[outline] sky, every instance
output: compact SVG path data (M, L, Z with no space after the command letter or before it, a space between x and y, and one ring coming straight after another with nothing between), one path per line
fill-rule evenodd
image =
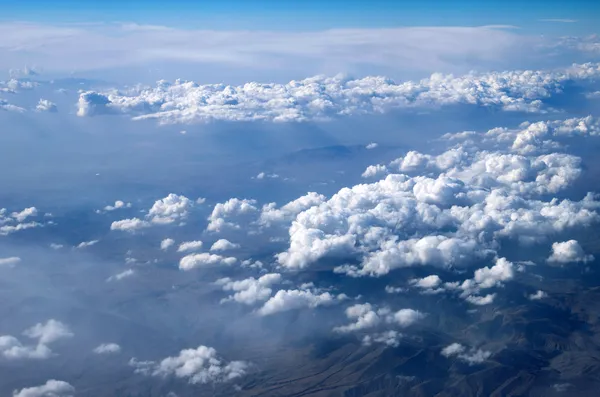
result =
M479 395L490 395L595 396L600 385L593 369L600 358L598 315L600 192L600 38L597 25L600 5L594 2L354 1L11 1L0 1L0 372L0 395L18 397L149 397L293 395L393 395Z
M540 1L475 1L471 0L445 1L437 0L415 1L406 0L340 1L293 0L279 1L270 0L256 1L229 0L223 1L179 0L167 2L158 0L96 1L81 1L61 0L48 2L44 1L27 0L23 1L1 1L4 20L24 20L72 22L93 22L126 21L144 24L166 25L190 28L214 29L307 30L357 27L366 28L408 26L458 26L513 25L527 31L550 34L565 32L572 34L593 33L597 13L600 9L597 2L585 0L569 1L560 0Z

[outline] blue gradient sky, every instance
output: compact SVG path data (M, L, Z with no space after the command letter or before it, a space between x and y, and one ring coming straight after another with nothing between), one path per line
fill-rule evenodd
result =
M0 19L52 22L95 22L122 21L183 27L218 29L273 29L296 30L351 27L436 26L460 25L471 26L494 24L506 24L541 33L580 34L593 33L600 16L600 1L580 0L538 0L518 1L514 0L490 1L459 0L455 1L429 0L420 1L400 0L339 1L299 0L276 1L272 0L225 0L213 1L191 0L78 0L0 0L1 14ZM545 19L568 19L578 21L573 23L541 21Z

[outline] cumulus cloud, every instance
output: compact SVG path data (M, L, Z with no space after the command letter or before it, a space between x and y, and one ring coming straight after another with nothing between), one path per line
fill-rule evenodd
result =
M59 321L51 319L44 323L39 323L28 329L23 332L24 335L38 340L39 343L44 344L48 344L60 339L73 337L74 335L67 326Z
M229 278L218 279L215 283L221 286L224 291L234 291L234 294L222 300L221 302L234 301L248 305L252 305L260 301L264 301L270 298L272 293L271 285L281 283L281 275L277 273L270 273L262 276L257 279L251 277L243 280L234 281Z
M187 379L189 383L194 384L220 383L229 381L244 376L248 370L249 364L243 361L236 361L226 362L217 355L217 351L213 348L202 345L195 349L187 349L181 350L177 356L168 357L157 363L150 361L138 361L134 359L130 360L130 365L134 367L136 372L146 375L165 377L174 376L177 378Z
M361 175L364 178L370 178L379 176L384 175L388 173L388 168L384 165L379 164L377 165L369 165Z
M148 216L153 223L164 224L184 220L188 215L189 211L193 205L193 202L185 196L172 193L166 197L155 202L149 211Z
M208 219L209 223L207 227L207 231L214 232L219 232L225 228L232 228L236 229L240 226L231 220L242 215L252 213L258 211L257 207L255 207L256 202L255 200L232 198L223 203L217 203L214 207L212 212Z
M539 290L535 292L537 293L531 294L527 297L531 300L540 300L545 298L549 295L547 293L541 290Z
M127 208L131 208L131 203L127 202L127 203L121 200L116 200L114 204L115 205L108 205L103 208L104 211L113 211L117 209Z
M58 321L51 319L45 323L39 323L23 332L23 335L37 340L37 345L25 345L15 337L8 335L0 336L0 354L8 359L46 359L54 355L48 345L58 340L72 337L73 334L66 325Z
M13 393L13 397L72 397L75 393L75 388L70 384L64 381L56 380L49 380L43 385L32 387L24 388L20 390L15 390Z
M150 227L151 223L141 219L137 218L130 218L128 219L124 219L117 221L112 222L110 228L112 230L131 232Z
M390 347L398 347L401 339L403 335L395 330L388 330L388 331L372 334L374 335L365 335L362 340L363 345L370 346L375 343L380 343L386 345Z
M213 243L210 249L212 251L223 251L232 250L240 248L240 245L238 244L233 243L226 239L220 239Z
M46 99L40 99L37 105L36 106L36 111L41 112L57 112L57 105L54 103Z
M269 299L258 311L258 315L265 316L272 315L280 312L305 308L315 308L321 306L331 305L336 303L345 299L345 295L341 294L336 296L328 292L319 293L308 290L279 290L276 294Z
M446 357L456 357L460 360L470 365L474 365L483 363L491 356L491 352L473 348L469 349L462 345L458 343L452 343L452 344L442 349L441 354Z
M458 77L436 73L429 78L414 82L397 83L388 78L371 76L354 80L341 77L318 76L285 84L263 84L254 82L239 86L218 84L202 85L192 82L178 80L172 84L161 80L155 88L141 88L137 91L101 93L85 92L80 94L78 115L84 116L102 113L126 113L134 115L136 119L156 119L164 123L183 123L222 120L250 121L263 120L279 122L320 120L347 115L381 113L400 108L428 107L456 104L467 104L496 107L508 111L540 112L545 110L542 100L562 91L563 87L571 81L594 78L600 74L600 65L589 63L555 71L519 71L493 72L485 74L470 74Z
M183 252L196 251L202 248L203 244L203 242L198 240L196 241L190 241L184 242L180 244L177 250L179 252Z
M374 142L372 142L368 144L364 147L369 150L374 149L378 147L378 144Z
M174 240L170 238L167 238L162 240L160 246L161 250L165 250L165 251L175 244L175 240Z
M92 351L96 354L102 355L115 354L120 352L121 348L118 344L114 343L107 343L99 345Z
M184 257L180 259L179 266L180 270L190 270L205 267L219 265L232 265L238 260L234 257L226 257L214 254L206 253L199 253L197 254L191 254Z
M38 214L38 210L34 207L30 207L18 212L13 212L11 216L19 222L23 222L24 221L29 217L35 216Z
M562 264L581 262L585 263L594 260L593 255L586 255L583 249L575 239L563 242L556 242L552 244L552 252L547 262Z

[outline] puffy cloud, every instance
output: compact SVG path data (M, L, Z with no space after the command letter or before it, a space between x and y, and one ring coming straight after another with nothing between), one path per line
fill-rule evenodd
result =
M276 208L276 203L270 203L264 206L263 207L259 219L259 223L268 226L274 224L278 224L291 221L296 216L300 213L314 206L322 203L327 200L325 196L312 192L310 192L305 195L284 205L280 209Z
M23 345L17 338L9 335L0 336L0 354L7 359L45 359L51 357L52 353L49 347L42 343L32 346Z
M494 299L495 299L496 295L495 293L491 294L488 294L484 296L480 296L470 295L465 298L466 301L475 305L481 306L486 305L493 303Z
M44 385L32 387L24 388L20 390L15 390L13 393L13 397L72 397L75 393L75 388L70 384L64 381L56 380L48 380Z
M252 179L255 179L262 180L266 178L272 179L276 179L280 177L279 176L278 174L269 174L264 172L260 172L257 176Z
M387 167L384 165L379 164L377 165L369 165L361 175L364 178L370 178L384 175L389 172L388 171Z
M209 223L207 227L207 231L216 232L220 232L224 227L235 228L239 228L239 225L233 222L228 222L227 219L258 211L259 210L255 207L256 201L254 200L232 198L224 203L217 203L214 207L212 212L208 219Z
M131 208L131 203L125 203L124 201L120 200L116 200L114 204L115 205L108 205L104 207L104 211L113 211L117 209L126 208Z
M350 319L356 322L347 325L334 328L335 331L344 333L358 331L375 327L379 325L383 321L382 318L389 314L389 309L380 309L376 312L370 303L363 304L358 304L351 306L346 309L346 316Z
M271 285L281 283L281 275L277 273L270 273L262 276L257 279L251 277L240 281L234 281L228 278L220 279L216 281L216 284L222 286L224 291L234 291L235 293L227 298L222 300L221 302L234 301L248 305L252 305L260 301L264 301L270 298L272 293Z
M104 113L126 113L134 115L136 119L157 119L163 123L183 123L225 120L247 121L262 120L280 122L322 120L343 115L354 115L385 112L397 108L427 107L457 104L467 104L496 107L508 111L538 112L544 110L542 100L560 92L565 85L572 81L594 78L600 74L600 66L594 63L573 66L565 70L549 71L513 71L466 75L458 77L436 73L427 78L417 82L396 83L390 79L371 76L354 80L341 77L318 76L284 84L262 84L253 82L238 86L220 84L204 85L178 80L172 84L161 80L155 88L144 87L123 92L114 91L109 93L85 92L80 94L78 115L86 116Z
M527 297L531 300L540 300L545 298L549 295L547 293L541 290L539 290L535 292L537 293L531 294Z
M58 321L51 319L44 324L39 323L23 332L23 335L33 339L37 339L37 345L24 345L15 337L8 335L0 336L0 354L8 359L46 359L52 356L52 352L48 345L58 340L65 338L71 338L73 334L66 325Z
M407 327L424 318L425 314L415 310L411 309L402 309L392 314L392 321L396 324L402 327Z
M378 333L371 335L364 335L362 342L364 346L369 346L375 343L379 343L384 344L390 347L399 347L400 339L402 338L402 334L395 330L389 330L384 332Z
M30 207L18 212L14 212L11 214L13 218L15 218L18 222L22 222L26 220L28 217L36 216L38 214L38 210L34 207Z
M552 244L552 252L547 262L563 264L578 262L588 262L594 260L593 255L586 255L583 249L575 239L563 242L556 242Z
M12 267L21 262L21 258L19 257L8 257L6 258L0 258L0 267Z
M374 142L372 142L368 144L364 147L369 150L374 149L378 147L378 144Z
M93 352L100 355L113 354L119 353L121 351L121 347L118 344L114 343L106 343L98 346L94 349L93 348Z
M56 104L46 99L40 99L36 107L36 111L41 112L57 112L57 108Z
M266 316L281 312L286 311L304 308L315 308L321 306L334 304L346 298L345 295L341 294L336 297L328 292L319 293L306 290L280 290L272 297L258 310L258 314L262 316Z
M220 239L213 243L210 249L210 251L220 251L233 250L241 247L239 246L241 245L233 243L226 239Z
M442 349L441 354L446 357L456 357L460 360L470 365L480 364L484 362L491 356L491 352L473 348L469 349L462 345L458 343L454 343Z
M201 253L197 254L191 254L184 257L180 259L179 266L180 270L190 270L203 267L218 265L231 265L235 263L237 259L233 257L224 257L219 255L206 253Z
M203 244L203 242L198 240L199 241L190 241L184 242L180 244L177 251L180 252L196 251L202 248Z
M175 244L175 240L174 240L170 238L167 238L162 240L160 246L161 250L167 250L172 246Z
M151 225L150 223L144 220L137 218L128 218L130 219L125 219L117 221L112 222L110 228L112 230L131 232L142 229L150 227Z
M24 108L11 104L7 101L3 99L0 98L0 110L18 112L23 112L27 111Z
M48 344L60 339L73 337L74 335L67 326L59 321L50 318L45 324L39 323L23 332L24 335L38 340L39 343L44 344Z
M226 362L217 355L217 351L213 348L202 345L195 349L187 349L181 350L177 356L168 357L157 363L150 361L138 361L134 359L130 360L130 365L136 368L136 372L148 375L165 377L170 376L186 379L192 384L201 384L226 382L240 377L245 375L249 367L248 363L241 361L236 361Z
M188 215L190 209L193 205L193 202L185 196L172 193L166 197L156 201L148 212L148 216L153 223L164 224L172 223L176 221L184 220Z
M415 286L421 288L426 289L435 288L439 286L440 285L442 281L439 276L435 275L431 275L420 279L416 279L410 280L410 283Z

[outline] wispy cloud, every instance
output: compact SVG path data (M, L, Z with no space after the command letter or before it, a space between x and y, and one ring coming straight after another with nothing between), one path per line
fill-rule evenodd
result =
M538 21L545 22L564 23L574 23L578 22L577 20L573 19L555 18L544 18L546 19L541 19Z

